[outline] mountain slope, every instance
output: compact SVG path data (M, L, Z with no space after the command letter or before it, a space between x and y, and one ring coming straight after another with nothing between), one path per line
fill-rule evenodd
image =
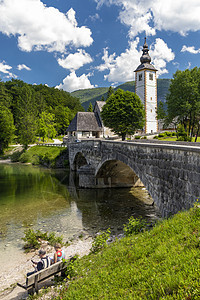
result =
M103 96L105 100L106 99L108 88L109 87L103 87L101 88L85 89L72 92L72 96L79 98L81 103L85 110L87 110L88 106L89 106L90 102L94 105L96 101L100 101ZM170 79L158 79L157 82L158 102L160 101L165 102L166 95L168 91L170 83ZM119 88L123 89L124 91L128 91L135 92L135 81L131 81L122 84L116 87L115 90Z

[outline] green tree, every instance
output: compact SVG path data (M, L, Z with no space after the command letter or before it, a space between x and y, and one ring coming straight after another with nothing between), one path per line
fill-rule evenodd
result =
M106 103L103 107L101 115L103 120L104 125L108 127L117 134L122 137L124 141L127 134L134 134L136 130L141 129L144 127L145 116L145 112L141 101L139 97L135 94L131 92L127 91L126 92L120 89L119 89L108 98Z
M166 118L166 112L164 107L164 103L161 101L160 101L157 108L157 119L160 120L161 119L162 120Z
M15 119L17 131L18 139L20 143L24 145L25 148L27 148L29 144L34 143L36 138L37 124L37 116L38 112L36 107L34 95L34 91L28 85L24 85L22 88L18 88L18 93L16 97L15 112Z
M191 138L194 134L194 130L196 130L198 124L198 120L200 115L200 69L196 68L191 70L177 71L174 75L169 88L169 93L167 96L167 120L170 124L173 120L177 119L179 123L183 125L188 137L189 135Z
M4 153L2 152L7 148L9 144L12 140L15 130L14 122L12 113L11 112L7 107L0 104L0 153Z
M107 93L106 100L114 93L114 91L113 87L110 86Z
M56 133L55 126L55 117L54 115L50 113L42 112L42 113L39 120L38 128L38 132L39 136L43 138L43 143L45 138L51 138L55 137L57 132Z
M55 117L55 124L56 130L58 135L63 134L65 134L66 130L74 116L73 112L67 107L59 106L57 106L54 111Z
M93 112L93 106L91 102L90 102L89 106L87 110L89 112Z

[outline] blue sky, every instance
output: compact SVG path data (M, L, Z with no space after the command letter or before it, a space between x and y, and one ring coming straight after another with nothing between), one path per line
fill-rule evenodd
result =
M183 70L187 68L200 67L200 0L170 0L166 1L160 0L0 0L0 78L4 81L12 78L17 78L32 84L47 84L70 92L78 89L116 85L127 81L134 80L134 71L139 64L144 37L147 36L147 42L149 46L152 62L158 70L159 78L171 78L177 69Z

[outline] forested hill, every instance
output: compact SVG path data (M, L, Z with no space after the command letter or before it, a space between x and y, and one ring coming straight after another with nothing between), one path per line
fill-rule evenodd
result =
M103 98L106 99L107 91L108 91L108 87L103 87L101 88L85 89L72 92L71 95L76 97L79 98L81 103L83 107L84 107L86 111L88 107L90 103L91 102L94 106L95 101L103 100ZM165 102L165 98L170 84L170 79L158 79L157 81L158 95L158 102L160 101ZM130 81L120 85L115 88L116 91L119 88L123 89L124 91L128 91L135 92L135 83L134 81Z
M25 145L35 142L37 137L41 137L43 139L56 137L55 135L65 134L67 128L77 112L84 110L80 103L79 99L64 91L44 85L31 85L19 80L12 79L11 81L4 82L0 82L0 152L2 152L6 145L12 141L10 138L15 133L15 141Z

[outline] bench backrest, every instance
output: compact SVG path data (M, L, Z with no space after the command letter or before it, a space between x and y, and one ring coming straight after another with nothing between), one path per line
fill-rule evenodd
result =
M26 284L27 288L34 285L35 283L35 277L37 277L37 281L38 283L62 271L67 268L67 264L64 262L61 261L54 264L47 268L43 269L40 271L28 277L27 278Z

